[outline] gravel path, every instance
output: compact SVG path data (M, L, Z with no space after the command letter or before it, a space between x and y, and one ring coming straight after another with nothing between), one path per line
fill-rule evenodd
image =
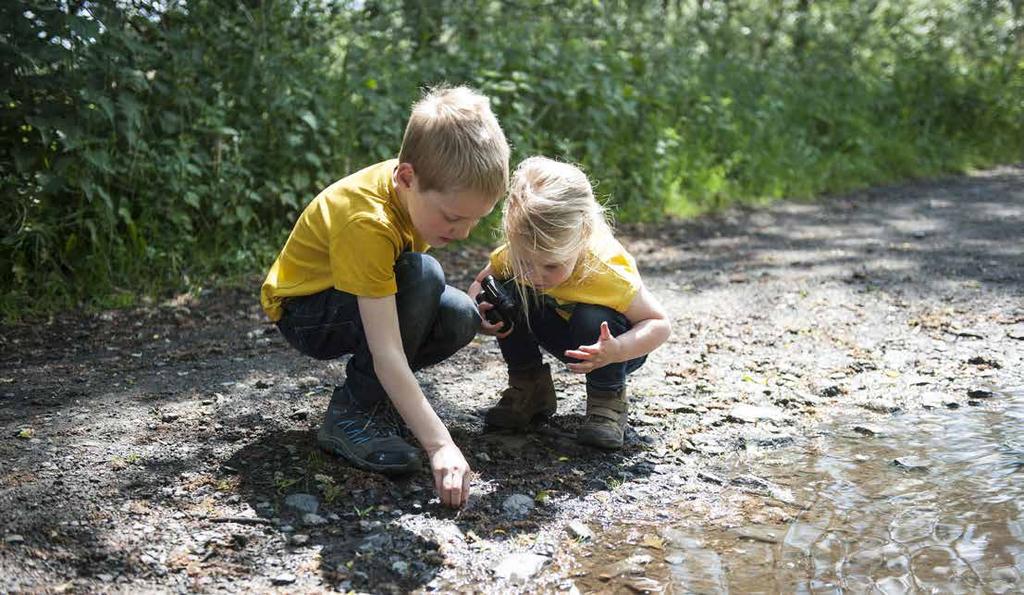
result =
M344 364L312 361L292 351L259 311L255 289L186 295L147 307L88 316L67 313L37 324L4 328L0 349L0 591L282 591L483 589L573 590L580 557L591 555L586 537L620 521L665 523L682 502L712 518L716 513L716 496L735 460L806 439L837 414L855 412L864 422L922 407L984 407L1005 388L1024 384L1024 167L1017 166L802 203L784 202L695 220L623 229L624 241L636 255L649 286L668 304L675 333L631 381L633 427L623 453L607 454L577 446L571 438L583 411L582 379L561 371L555 378L561 396L559 416L524 436L483 432L480 413L505 383L500 355L493 340L483 336L446 363L420 374L422 383L480 477L470 507L456 514L439 507L426 474L397 482L344 467L313 448L313 434L333 385L343 380ZM472 247L440 253L452 283L465 287L487 251ZM783 502L776 511L750 511L784 522L789 512Z

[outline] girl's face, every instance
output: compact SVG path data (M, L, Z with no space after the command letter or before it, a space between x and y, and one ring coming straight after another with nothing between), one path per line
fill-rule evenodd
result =
M529 254L526 274L528 282L535 288L540 291L553 289L567 280L572 274L578 260L578 254L573 256L568 260L561 260L549 254Z

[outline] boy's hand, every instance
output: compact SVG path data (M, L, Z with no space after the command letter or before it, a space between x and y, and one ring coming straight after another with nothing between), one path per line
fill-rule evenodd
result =
M622 361L622 346L620 341L611 335L607 322L602 322L598 342L592 345L582 346L575 350L568 350L564 352L566 357L574 358L582 361L567 364L568 369L573 372L585 374L611 363Z
M470 484L472 472L462 453L454 443L450 443L429 454L430 461L434 477L436 490L442 504L452 508L458 508L464 505L470 496Z

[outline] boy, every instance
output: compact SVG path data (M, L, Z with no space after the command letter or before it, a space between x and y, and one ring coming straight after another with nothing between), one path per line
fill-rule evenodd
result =
M481 324L477 307L464 292L447 285L438 261L423 253L429 248L466 238L473 227L490 212L507 188L509 147L486 97L464 87L434 89L413 106L398 159L378 163L330 185L305 208L262 286L261 303L289 343L303 353L319 359L332 359L351 352L344 385L335 389L317 439L319 446L361 468L387 473L407 473L420 469L419 451L400 438L395 409L427 452L441 503L459 508L469 496L470 467L424 396L412 372L440 362L470 342Z

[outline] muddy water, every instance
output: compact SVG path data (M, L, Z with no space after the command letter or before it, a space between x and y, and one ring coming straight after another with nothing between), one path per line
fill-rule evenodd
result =
M894 417L881 423L840 422L807 444L737 463L704 476L723 484L716 501L698 506L684 498L664 526L626 526L608 529L585 553L576 584L583 591L629 589L656 592L890 592L1024 592L1024 387L1001 392L960 410L937 409Z

